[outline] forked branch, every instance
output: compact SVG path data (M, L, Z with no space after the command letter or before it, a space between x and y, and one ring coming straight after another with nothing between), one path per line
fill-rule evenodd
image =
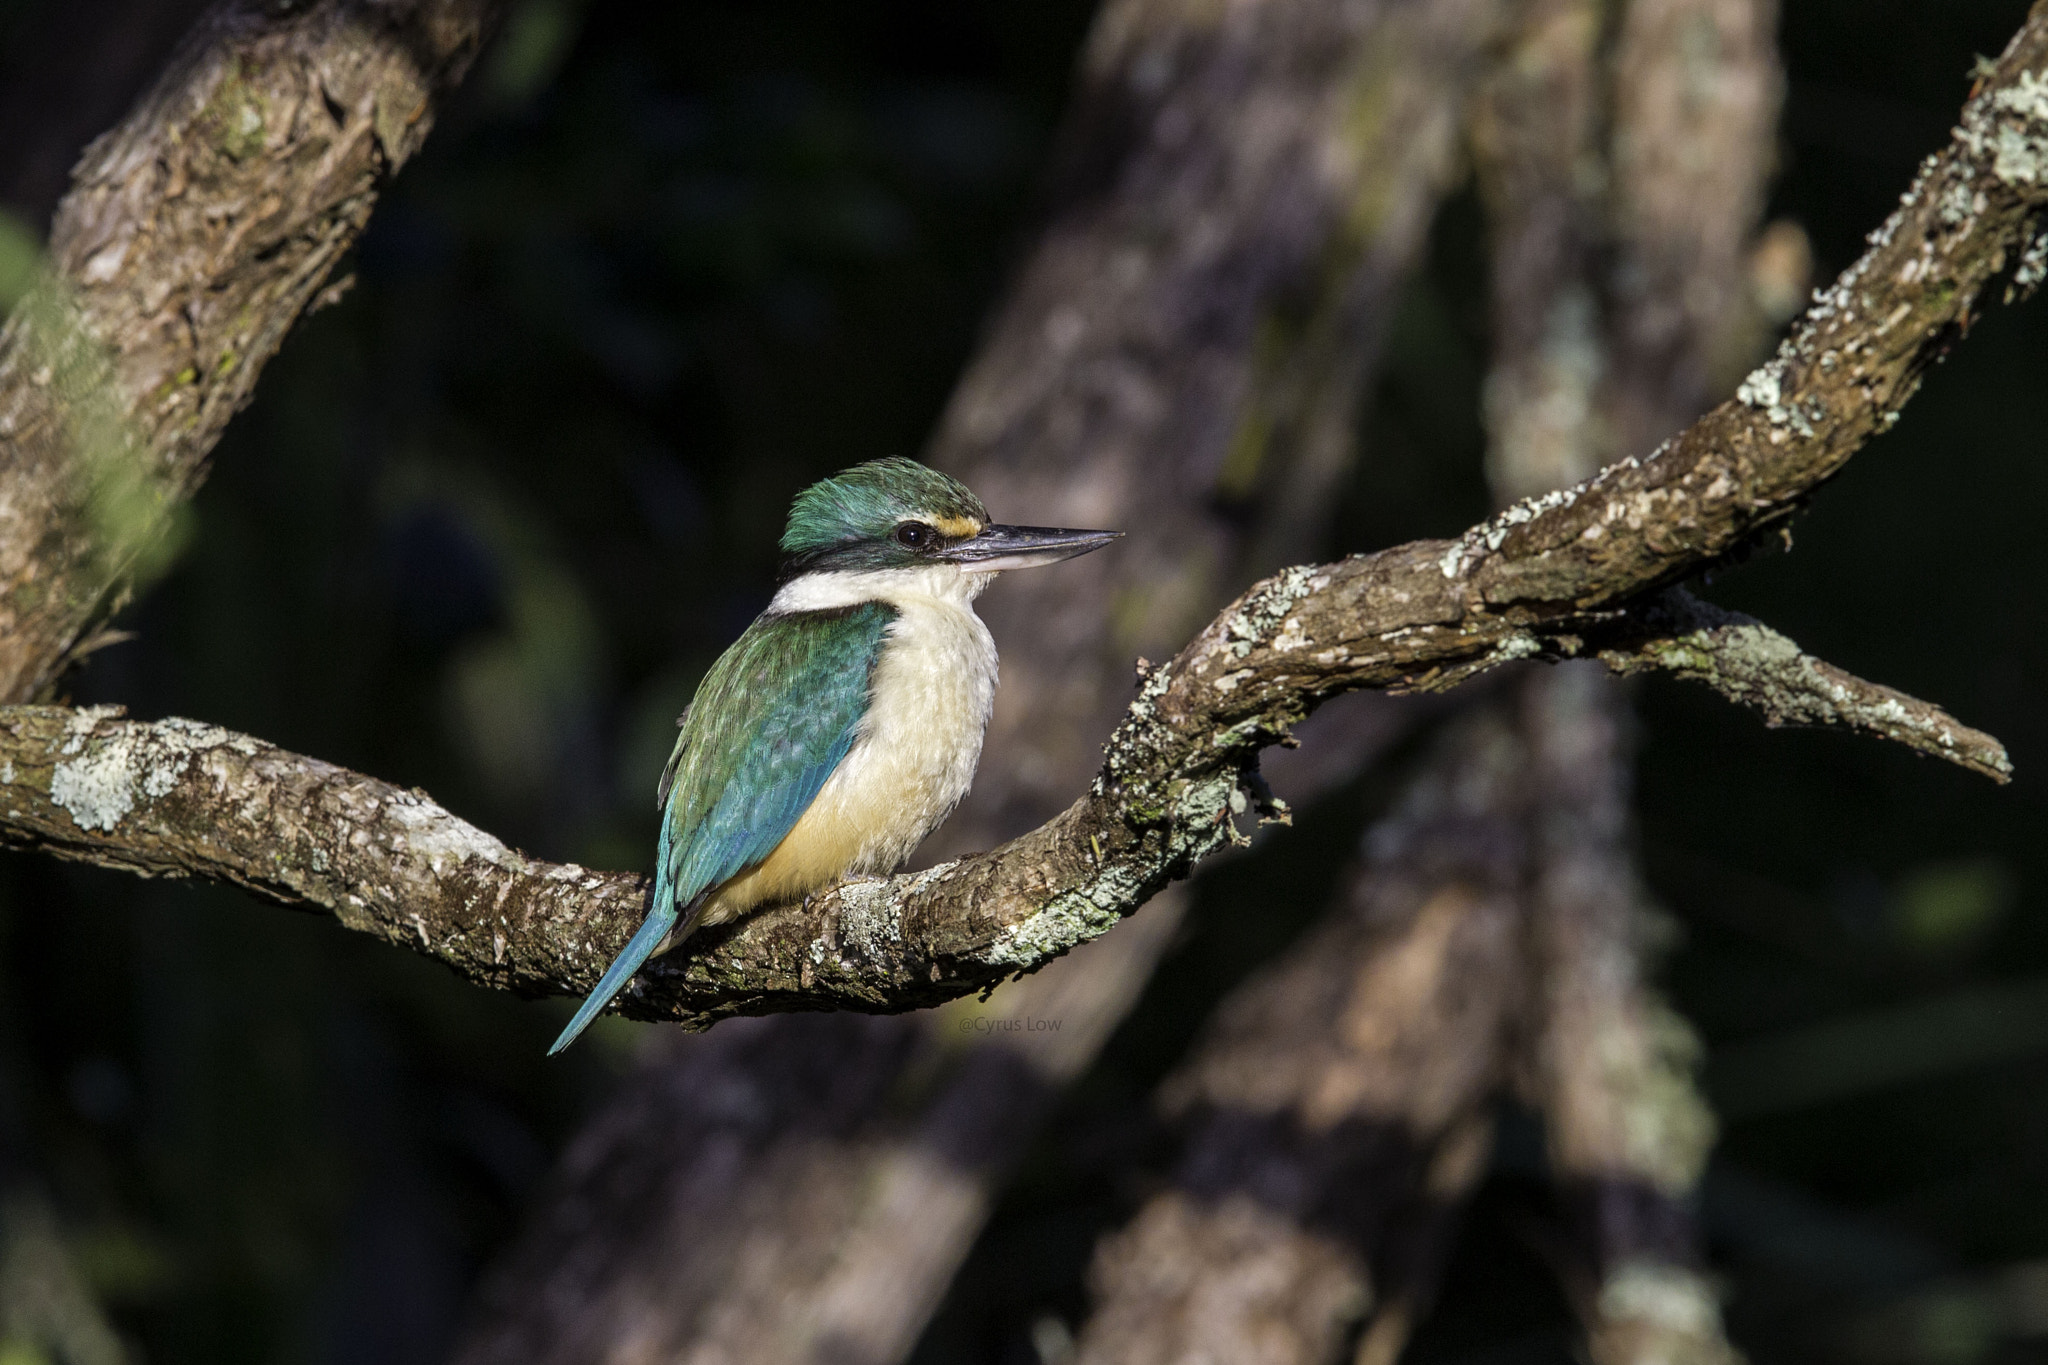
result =
M1440 689L1511 660L1616 652L1626 668L1648 663L1698 673L1696 656L1656 643L1708 629L1672 616L1663 588L1728 555L1789 516L1871 436L1891 425L1927 367L1965 332L1983 289L2015 258L2022 292L2048 271L2035 234L2048 194L2048 3L2042 0L1971 99L1948 148L1931 158L1863 256L1817 301L1776 355L1725 402L1651 455L1622 461L1575 488L1522 502L1450 542L1424 541L1319 567L1291 568L1253 587L1170 661L1147 674L1088 793L1055 819L1001 848L911 876L854 881L726 928L642 973L619 1001L627 1014L702 1024L726 1015L796 1009L902 1010L961 995L1038 966L1105 930L1235 834L1234 818L1258 800L1257 756L1330 695L1359 688ZM643 879L529 860L415 793L193 722L131 723L107 712L24 707L0 712L0 839L146 875L199 876L334 912L346 925L418 948L479 983L535 994L584 991L642 915ZM1910 741L1947 725L1964 741L1916 745L2002 777L2003 750L1926 707L1915 725L1886 730L1852 711L1778 707L1781 719L1847 721ZM1855 680L1807 670L1828 685Z

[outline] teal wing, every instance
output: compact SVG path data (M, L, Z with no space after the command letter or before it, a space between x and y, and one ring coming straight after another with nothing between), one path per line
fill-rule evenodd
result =
M687 711L663 780L665 804L652 906L647 920L616 959L550 1051L559 1052L597 1015L705 892L766 858L797 821L850 748L867 705L872 669L895 611L883 603L866 603L843 609L760 618L714 665Z

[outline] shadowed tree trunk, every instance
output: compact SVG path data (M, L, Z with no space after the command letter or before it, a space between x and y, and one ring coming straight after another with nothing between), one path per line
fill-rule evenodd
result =
M46 225L83 146L118 117L203 7L195 0L181 5L150 0L83 1L46 9L0 66L0 207L38 232ZM25 1131L13 1037L19 1023L8 1020L9 1039L0 1046L0 1341L8 1350L45 1353L78 1365L120 1365L127 1353L82 1279L44 1193L41 1163Z
M408 0L379 6L335 0L297 6L193 0L70 0L45 8L0 77L0 204L51 239L45 276L0 332L0 699L18 703L50 688L161 551L172 518L204 477L206 460L230 415L249 400L256 377L362 230L387 178L422 144L441 97L460 80L483 39L494 8L487 0ZM129 1355L88 1289L42 1187L14 1094L11 1047L0 1050L0 1252L0 1354L86 1365L119 1365Z
M1639 897L1627 837L1627 708L1618 683L1568 666L1533 675L1454 724L1394 817L1366 838L1361 872L1330 922L1225 1003L1213 1032L1162 1098L1188 1134L1171 1186L1099 1250L1094 1279L1100 1302L1080 1341L1083 1361L1332 1361L1347 1351L1371 1365L1395 1361L1433 1296L1460 1205L1483 1171L1494 1094L1517 1078L1548 1118L1557 1178L1575 1211L1587 1285L1575 1284L1596 1362L1727 1360L1716 1301L1694 1271L1696 1245L1684 1204L1712 1129L1688 1076L1684 1026L1647 995L1641 981ZM1777 89L1768 6L1641 2L1626 8L1606 66L1603 7L1583 0L1538 0L1522 8L1517 32L1474 109L1479 176L1491 220L1494 364L1486 387L1490 477L1501 504L1584 479L1617 438L1635 450L1674 429L1706 402L1711 352L1742 320L1745 254L1761 198ZM1605 145L1610 108L1643 118L1640 131L1618 121Z
M1459 98L1506 11L1496 0L1267 0L1221 7L1188 0L1133 0L1105 10L1083 54L1084 85L1061 171L1058 207L940 424L932 456L980 489L992 507L1026 507L1061 524L1123 526L1128 539L1059 583L1023 576L989 595L985 612L999 641L1028 634L1032 646L1007 656L987 750L1002 781L980 783L943 836L943 848L980 846L1069 801L1073 777L1096 768L1100 741L1130 699L1129 658L1168 655L1246 575L1244 525L1248 512L1272 506L1290 557L1321 538L1331 479L1345 467L1360 386L1398 286L1454 168Z
M1727 350L1758 334L1746 263L1763 202L1782 82L1774 51L1774 0L1631 0L1607 58L1610 187L1602 198L1567 200L1550 210L1566 226L1548 252L1541 246L1542 193L1518 192L1509 182L1535 168L1555 185L1569 185L1589 136L1538 132L1551 90L1506 88L1498 96L1493 170L1501 239L1532 245L1512 284L1496 273L1497 294L1528 290L1526 303L1501 309L1547 320L1540 332L1499 315L1496 335L1525 347L1520 367L1556 376L1535 401L1554 411L1577 408L1589 414L1578 430L1556 429L1539 459L1503 457L1575 483L1624 450L1645 449L1679 430L1712 400L1711 376L1729 371ZM1572 1290L1596 1365L1722 1365L1737 1358L1721 1333L1718 1294L1705 1277L1690 1203L1715 1127L1692 1078L1698 1050L1688 1027L1647 988L1644 947L1651 934L1629 826L1633 748L1627 692L1618 680L1575 666L1528 679L1521 705L1537 790L1529 910L1535 1006L1522 1073L1547 1125L1552 1168L1573 1223ZM1605 294L1602 328L1588 348L1571 322L1597 290ZM1593 72L1593 49L1556 69Z
M1288 1365L1335 1360L1379 1295L1369 1250L1398 1235L1426 1256L1414 1232L1483 1166L1486 1112L1503 1076L1507 1029L1515 1017L1528 766L1518 734L1491 705L1450 724L1395 812L1364 838L1365 867L1329 918L1277 963L1232 994L1188 1066L1168 1083L1162 1099L1190 1134L1170 1186L1099 1250L1092 1278L1101 1303L1080 1338L1079 1360L1093 1364L1241 1359Z

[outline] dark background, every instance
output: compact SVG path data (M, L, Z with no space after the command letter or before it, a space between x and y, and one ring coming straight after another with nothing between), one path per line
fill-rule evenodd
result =
M74 697L202 718L410 785L540 856L644 868L672 720L703 668L767 599L781 515L800 484L860 459L917 452L1032 224L1033 193L1091 7L1076 0L636 5L527 0L371 224L345 298L298 328L220 449L174 560L123 621L139 638L94 656ZM1672 922L1667 988L1710 1045L1705 1077L1726 1128L1701 1198L1737 1341L1755 1361L1964 1362L2048 1358L2048 869L2040 845L2048 577L2048 310L1992 308L1891 434L1870 446L1796 527L1796 543L1711 587L1842 666L1935 700L2007 741L2022 776L2006 790L1869 740L1780 731L1674 682L1642 688L1640 815L1646 871ZM570 1005L489 994L405 953L222 890L156 885L13 855L0 858L0 1157L50 1193L92 1288L151 1362L425 1362L440 1358L478 1270L506 1240L555 1153L629 1060L640 1026L607 1019L563 1059L541 1056ZM1048 1312L1079 1321L1088 1253L1171 1160L1145 1102L1221 994L1310 920L1398 771L1397 760L1202 882L1192 932L1037 1145L920 1349L920 1362L1032 1361L1031 1325ZM1974 54L1997 52L2025 12L2023 0L1788 0L1782 36L1791 83L1773 213L1804 225L1824 279L1849 261L1952 121ZM1482 225L1468 193L1439 222L1429 270L1403 301L1329 556L1459 530L1484 512L1477 397L1485 362ZM61 0L0 0L0 295L12 291L60 183L30 153L77 143L114 118L161 56L163 8L121 44ZM1415 1361L1569 1361L1572 1319L1545 1257L1555 1225L1532 1123L1513 1117Z

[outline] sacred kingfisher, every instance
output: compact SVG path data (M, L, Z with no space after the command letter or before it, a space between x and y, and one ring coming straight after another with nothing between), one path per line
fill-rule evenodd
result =
M557 1054L577 1037L649 957L759 904L791 900L852 874L890 872L948 815L970 788L993 700L998 665L994 642L971 603L1002 571L1051 564L1100 548L1122 533L992 524L982 502L961 482L906 458L885 458L856 466L799 492L779 545L785 554L777 591L767 608L712 666L695 692L656 792L663 818L649 915L549 1050Z

